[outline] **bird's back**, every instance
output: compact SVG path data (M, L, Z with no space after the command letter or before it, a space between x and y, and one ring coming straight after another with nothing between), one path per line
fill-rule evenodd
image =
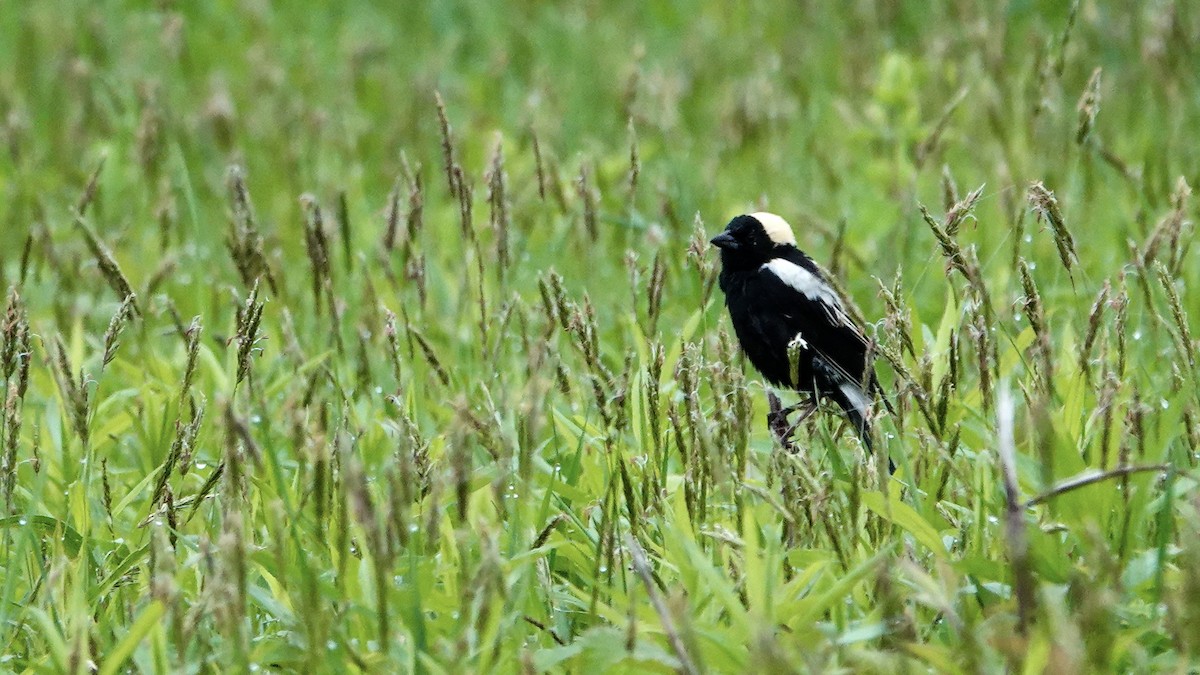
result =
M847 379L862 382L867 369L866 344L861 332L841 309L840 303L834 305L814 294L808 295L786 282L770 264L751 270L723 270L720 281L735 332L750 362L771 384L827 395L836 389L836 383L824 374L827 370L842 371ZM794 374L788 359L789 345L794 345L799 355L799 372ZM812 363L813 355L820 355L828 365L814 373ZM814 266L804 271L823 283L819 272Z

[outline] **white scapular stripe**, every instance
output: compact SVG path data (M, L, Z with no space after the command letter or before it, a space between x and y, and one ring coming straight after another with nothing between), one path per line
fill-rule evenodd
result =
M758 221L763 227L770 239L777 244L796 244L796 239L793 231L790 225L781 217L775 214L764 212L758 212L749 214Z
M820 301L839 311L843 309L840 300L834 291L829 285L806 269L788 260L781 258L776 258L764 264L761 269L766 269L770 271L788 286L799 292L809 299L815 301Z

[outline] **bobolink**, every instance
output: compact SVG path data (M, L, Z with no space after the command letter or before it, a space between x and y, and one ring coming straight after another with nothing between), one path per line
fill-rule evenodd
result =
M810 414L822 397L830 398L843 409L868 449L872 448L869 421L873 396L879 390L872 365L868 361L868 343L862 331L847 314L839 297L811 259L797 247L792 227L778 215L762 212L734 217L723 232L712 238L711 243L721 249L722 268L719 281L738 341L753 366L771 383L811 395L810 407L803 415Z

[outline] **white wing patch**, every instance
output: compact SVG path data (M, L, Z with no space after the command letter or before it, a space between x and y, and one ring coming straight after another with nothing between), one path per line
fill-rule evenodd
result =
M775 244L787 244L796 245L796 239L793 231L790 225L781 217L775 214L764 212L757 212L749 214L754 218L762 225L768 236Z
M803 267L783 258L776 258L762 265L761 269L767 269L787 285L811 300L821 302L844 316L844 309L838 296L831 286Z

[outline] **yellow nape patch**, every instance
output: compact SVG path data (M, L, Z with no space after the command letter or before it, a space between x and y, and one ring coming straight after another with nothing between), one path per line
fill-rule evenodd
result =
M770 239L777 244L796 244L796 238L790 225L781 217L775 214L764 212L757 212L750 215L758 221L763 227Z

